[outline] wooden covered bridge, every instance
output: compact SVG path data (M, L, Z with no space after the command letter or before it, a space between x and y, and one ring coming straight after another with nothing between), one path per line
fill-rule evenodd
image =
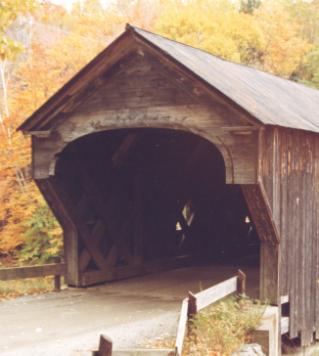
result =
M311 343L319 334L319 234L318 230L319 164L319 92L315 90L257 70L222 60L202 51L128 25L126 31L101 53L21 125L20 129L32 136L32 151L33 177L64 230L65 260L67 264L67 283L72 286L85 286L132 276L181 263L187 255L195 261L226 261L247 255L250 250L257 255L260 268L260 297L278 305L282 296L290 296L290 338L300 337L303 345Z

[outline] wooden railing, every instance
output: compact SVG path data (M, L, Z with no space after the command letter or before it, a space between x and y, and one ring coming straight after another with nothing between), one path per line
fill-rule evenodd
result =
M236 292L239 294L244 295L246 290L246 276L243 272L239 270L238 275L207 289L196 294L189 292L189 296L182 301L179 320L177 330L175 345L174 349L142 349L138 350L134 349L128 350L120 350L116 351L112 350L112 341L107 336L101 335L100 337L99 350L92 353L95 356L136 355L143 355L147 356L156 355L161 355L166 356L170 355L181 356L185 337L187 330L188 320L194 316L198 312L202 309L231 294Z
M196 294L189 292L189 296L183 300L181 309L180 314L175 345L175 356L181 356L185 337L187 329L188 321L191 318L198 312L204 308L218 301L231 294L236 292L239 294L245 294L246 288L246 276L243 272L239 270L238 275L207 289Z
M55 291L60 291L61 287L61 276L64 276L66 272L66 265L63 263L57 263L55 264L50 264L31 266L16 267L8 268L4 268L0 269L0 281L4 281L21 279L30 278L35 278L49 276L54 276L54 287Z

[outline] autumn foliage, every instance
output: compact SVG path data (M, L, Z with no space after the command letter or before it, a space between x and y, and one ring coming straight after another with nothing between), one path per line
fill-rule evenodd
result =
M126 21L168 37L203 49L223 58L255 67L289 79L319 88L319 1L283 0L245 1L215 0L118 0L105 7L97 0L75 1L70 12L47 1L25 0L0 0L1 9L0 20L0 102L0 256L28 251L29 257L41 259L41 255L56 256L61 246L61 232L50 213L46 212L45 203L31 179L30 168L30 139L15 131L17 126L100 51L108 45L124 28ZM40 249L39 240L48 242L46 251ZM40 252L38 256L32 256L32 249Z

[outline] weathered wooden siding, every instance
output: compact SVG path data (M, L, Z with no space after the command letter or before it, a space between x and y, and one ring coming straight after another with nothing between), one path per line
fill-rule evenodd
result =
M318 219L319 207L318 203L319 191L319 137L315 134L297 130L272 127L263 131L261 148L262 166L261 178L273 213L273 217L280 235L280 289L281 295L289 295L290 301L290 337L296 337L300 335L304 345L311 343L313 339L313 332L319 328L319 281L318 267L319 245Z
M192 132L206 138L215 144L222 153L226 166L226 178L228 183L247 184L255 184L257 177L257 138L256 131L258 125L252 124L251 120L236 111L226 102L217 95L210 97L202 91L192 82L161 63L151 55L144 51L130 54L112 68L111 73L105 73L95 85L81 99L77 104L73 103L74 109L61 115L55 122L53 127L47 128L49 133L47 138L40 137L34 138L34 178L42 179L54 174L56 156L71 142L81 137L92 133L115 129L146 127L176 129Z

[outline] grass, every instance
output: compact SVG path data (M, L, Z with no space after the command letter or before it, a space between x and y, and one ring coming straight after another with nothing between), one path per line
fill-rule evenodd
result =
M42 277L22 279L17 280L3 281L0 280L0 301L5 300L16 298L21 296L42 294L54 291L54 276L48 276L46 277ZM0 268L5 268L16 267L21 266L21 261L13 256L0 256ZM61 283L63 287L64 278L62 278Z
M244 343L250 342L250 337L252 330L256 329L260 322L265 306L260 305L249 299L245 298L238 299L233 296L217 303L203 310L191 321L190 330L184 348L183 355L210 356L228 356L237 349Z
M248 298L229 297L202 310L193 320L189 322L188 334L185 340L183 350L183 356L229 356L243 344L251 342L251 334L259 325L266 306L252 300ZM150 349L159 348L166 348L173 349L175 344L175 338L162 336L163 337L142 344L141 347Z
M18 280L6 281L0 281L0 301L5 300L16 298L22 296L40 294L52 292L54 288L54 284L53 277L49 276L48 277L36 278L31 278Z

